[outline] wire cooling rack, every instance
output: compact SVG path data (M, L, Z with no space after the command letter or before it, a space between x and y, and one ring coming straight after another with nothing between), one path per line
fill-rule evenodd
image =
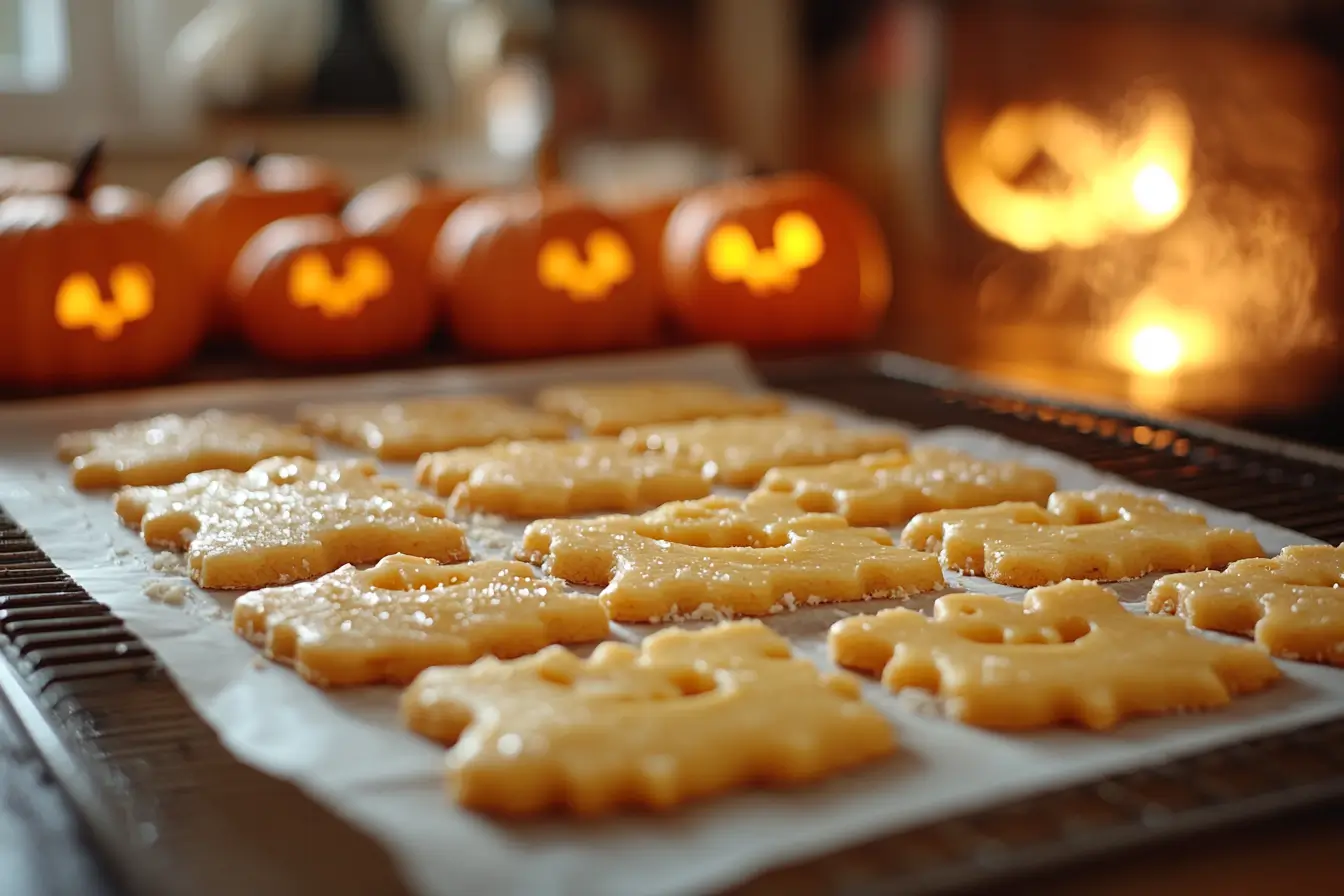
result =
M237 762L191 708L146 645L48 559L0 508L0 690L84 821L121 887L128 893L187 893L204 896L359 893L392 896L408 892L383 849L296 789ZM1344 798L1344 719L1061 790L904 832L763 876L735 890L743 895L816 892L937 894L953 892L1183 834ZM922 428L968 425L1064 453L1139 483L1244 512L1326 541L1344 542L1344 458L1197 424L1175 424L1008 394L898 356L880 353L762 365L770 385L837 401Z

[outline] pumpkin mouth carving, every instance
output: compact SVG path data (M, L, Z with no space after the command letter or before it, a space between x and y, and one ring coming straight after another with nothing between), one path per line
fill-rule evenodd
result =
M820 228L811 216L801 211L787 211L777 217L772 228L773 247L760 249L748 229L737 223L724 224L714 231L706 246L706 263L710 275L722 284L743 283L752 294L762 296L775 292L788 292L796 288L800 272L817 264L825 254L825 243Z
M138 264L118 264L111 271L108 280L112 296L110 301L105 299L97 282L88 272L73 272L63 279L56 293L55 316L59 325L66 330L92 329L96 339L109 342L120 336L126 324L143 319L154 309L154 283L152 275L146 267Z
M558 238L545 241L538 254L537 273L540 283L548 289L566 293L576 303L605 301L615 287L630 279L634 272L634 262L631 250L622 236L609 228L600 228L590 233L585 242L585 260L581 259L574 243L568 239Z
M360 313L366 304L387 295L392 285L392 270L387 260L378 251L365 247L357 247L350 250L344 258L344 275L337 278L328 259L318 252L304 252L293 263L289 272L289 292L292 303L298 308L316 308L327 318L351 317Z

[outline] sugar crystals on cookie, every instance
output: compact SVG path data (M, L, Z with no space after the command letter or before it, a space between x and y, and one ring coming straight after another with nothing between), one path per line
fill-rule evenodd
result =
M543 410L572 416L589 432L595 435L615 435L630 427L654 423L679 422L705 418L774 416L784 412L786 404L779 396L744 393L706 381L662 380L607 384L601 383L577 384L546 389L537 394L536 405Z
M71 465L73 485L81 490L110 489L123 486L164 485L178 482L191 473L212 470L241 471L268 457L315 457L314 441L296 426L283 424L259 415L209 410L193 416L167 414L141 420L120 423L108 429L72 432L61 435L55 444L58 457Z
M757 622L736 622L694 632L672 629L647 637L639 648L607 641L585 660L558 646L516 661L482 660L468 667L431 669L419 676L402 698L402 716L413 731L452 746L447 757L447 785L459 804L483 812L520 817L557 809L583 816L607 814L626 806L667 810L689 801L756 784L797 786L891 754L897 746L889 721L862 700L857 682L846 674L822 674L808 661L793 657L787 641Z
M574 591L539 577L529 565L516 561L479 561L450 565L407 555L392 555L366 570L347 565L314 581L274 587L248 593L236 600L233 615L235 631L263 648L272 659L291 664L306 679L323 687L408 682L427 667L469 663L487 654L505 659L529 654L553 644L597 641L609 634L607 617L595 596Z
M1233 695L1261 690L1279 678L1281 673L1265 652L1245 645L1219 643L1190 632L1179 619L1137 616L1124 608L1112 592L1094 583L1071 581L1030 591L1022 603L988 595L952 594L937 599L933 619L904 608L851 617L834 624L829 635L829 649L836 664L878 675L890 690L919 689L941 698L947 716L968 724L996 729L1031 729L1073 721L1094 729L1111 728L1127 717L1217 707L1227 704Z
M447 518L446 507L381 475L371 461L320 462L294 458L271 458L242 473L219 471L190 474L183 482L163 487L130 487L117 492L115 510L125 524L138 529L149 546L186 550L190 577L202 587L225 589L257 588L320 576L348 563L370 563L392 554L405 553L445 562L468 560L469 551L463 530Z

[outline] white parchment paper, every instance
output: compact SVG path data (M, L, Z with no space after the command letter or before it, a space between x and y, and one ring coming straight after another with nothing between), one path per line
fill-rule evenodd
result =
M184 582L166 561L117 523L107 496L83 496L68 487L68 474L51 456L51 440L62 430L105 425L158 412L224 407L288 415L297 401L481 392L525 395L541 386L572 379L705 378L744 388L757 387L751 369L735 351L712 348L576 361L351 377L188 387L29 404L0 411L0 503L32 533L44 550L96 598L110 606L157 652L193 703L240 758L276 776L288 778L387 845L409 882L424 894L462 893L654 896L702 892L726 886L776 864L813 856L887 832L1028 794L1344 714L1344 671L1285 661L1282 683L1218 711L1129 722L1106 734L1066 729L1019 735L989 733L942 720L918 695L895 696L869 681L865 695L892 719L904 747L898 757L804 790L752 792L710 801L665 817L629 815L597 824L558 820L506 825L461 811L444 797L441 749L400 730L395 715L397 691L385 687L323 694L283 668L266 663L228 627L229 596L190 589L186 606L168 606L145 597L146 582ZM916 436L916 440L962 448L987 457L1012 457L1053 469L1064 489L1118 482L1077 461L971 430L943 430ZM791 638L798 652L826 668L825 631L837 618L894 604L869 604L807 608L766 619ZM1249 518L1173 497L1172 503L1202 510L1215 524L1251 527L1269 553L1309 539ZM521 527L487 522L475 525L471 537L478 557L506 552ZM1016 590L953 576L953 587L1013 595ZM1148 579L1119 586L1123 597L1135 601L1147 591ZM616 635L634 640L653 626L623 626ZM389 465L388 472L410 481L410 465ZM873 423L851 415L849 425ZM911 602L927 609L931 597Z

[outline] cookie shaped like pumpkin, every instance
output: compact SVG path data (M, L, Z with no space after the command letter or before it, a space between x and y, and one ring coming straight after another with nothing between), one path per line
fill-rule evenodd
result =
M815 175L796 174L745 179L707 187L689 194L673 212L664 230L663 253L665 284L675 316L682 329L695 338L765 345L836 342L860 338L873 328L887 307L891 291L890 265L879 225L862 203L839 186Z
M627 229L613 217L567 192L551 188L504 195L481 196L462 204L449 216L438 238L432 272L452 334L467 348L485 355L512 357L610 349L646 344L655 334L659 311L654 286L654 272L638 262Z
M264 227L242 249L229 279L230 292L244 336L257 352L282 361L308 363L359 361L418 350L430 335L434 315L423 272L405 260L398 245L388 236L376 234L353 235L331 216L308 216L282 219Z
M239 327L236 311L228 301L227 279L239 252L249 239L265 226L282 218L315 214L338 214L349 192L331 167L314 158L281 154L264 154L254 150L238 159L219 157L204 160L179 176L166 190L160 202L160 213L178 233L202 271L215 309L211 326L219 333L234 333Z
M146 197L123 187L94 187L103 154L100 142L80 156L65 192L11 196L0 203L0 280L6 291L4 326L0 328L0 385L28 389L64 389L140 383L161 377L190 358L203 337L207 311L197 273L184 257L178 238L165 226Z

